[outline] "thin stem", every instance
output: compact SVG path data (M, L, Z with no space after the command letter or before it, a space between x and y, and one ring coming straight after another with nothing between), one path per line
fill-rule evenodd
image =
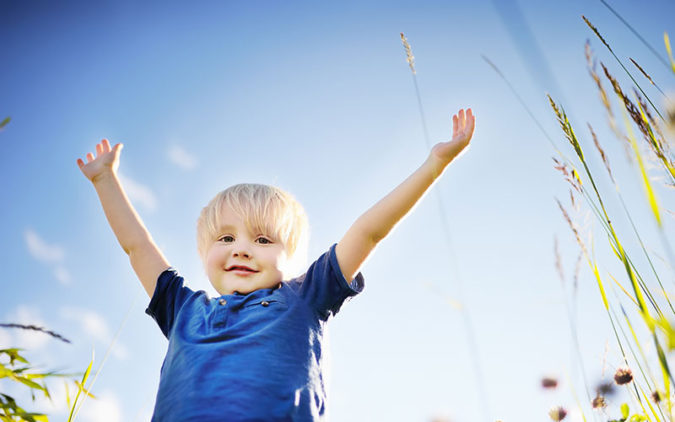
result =
M464 304L460 310L467 339L471 354L473 367L474 371L476 375L478 392L482 405L483 415L486 421L491 421L490 403L480 362L480 354L478 348L477 342L474 336L474 330L470 314L463 298L461 276L460 278L458 270L454 278L460 302ZM455 269L458 268L452 248L451 233L447 217L449 215L446 210L441 196L436 189L436 196L442 224L448 247L451 252L449 255ZM431 149L431 144L428 131L419 88L415 72L411 72L414 86L427 149Z
M600 0L623 24L648 48L667 69L671 70L669 63L658 53L656 49L649 44L624 18L617 12L604 0Z

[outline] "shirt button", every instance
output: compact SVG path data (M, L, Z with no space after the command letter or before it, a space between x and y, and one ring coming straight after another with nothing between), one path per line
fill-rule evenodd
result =
M224 299L222 297L219 301L220 305L226 305L227 303L228 302Z
M269 306L269 302L265 301L262 301L261 304L264 308L265 307Z

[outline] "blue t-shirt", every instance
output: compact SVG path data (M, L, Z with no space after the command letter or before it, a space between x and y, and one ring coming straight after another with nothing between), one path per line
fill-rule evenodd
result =
M322 346L325 322L337 313L344 302L361 291L365 285L361 273L349 284L340 271L334 245L312 264L304 275L280 284L277 288L257 290L245 295L237 293L210 299L204 291L196 292L185 286L183 278L171 267L159 276L155 291L146 312L155 319L169 342L167 353L161 370L159 387L152 421L321 421L325 413L326 394L322 372L323 364Z

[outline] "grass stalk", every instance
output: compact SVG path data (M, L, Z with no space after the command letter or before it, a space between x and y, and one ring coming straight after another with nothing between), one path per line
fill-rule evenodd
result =
M582 15L582 18L591 29L601 41L607 48L615 59L630 78L633 82L650 104L655 111L665 123L665 120L658 110L649 97L643 90L639 84L628 70L619 59L616 55L613 50L601 35L597 29L586 17Z
M620 326L622 332L635 361L649 389L651 390L656 388L656 380L649 366L647 358L642 347L641 346L629 317L623 306L619 305L627 325L631 333L633 340L635 343L641 358L644 363L645 368L644 369L636 353L634 351L629 340L624 331ZM646 367L646 373L644 372Z
M471 356L472 364L477 381L478 395L482 403L481 407L485 421L491 421L490 401L485 386L485 380L480 359L480 355L477 342L474 336L473 324L471 318L466 302L463 297L461 277L458 272L454 278L459 300L464 306L460 310L468 344L471 352ZM410 66L419 111L423 129L425 142L427 150L431 149L431 144L426 122L420 91L417 81L416 72L412 50L404 34L400 33L401 38L406 54L406 60ZM458 268L452 250L451 231L446 216L449 215L440 194L436 191L436 197L441 217L441 222L452 260L455 261L454 268Z
M655 83L651 77L634 59L630 58L629 59L633 64L647 79L662 95L662 96L667 98L667 96L664 92L659 86L659 85Z
M600 0L623 24L643 43L666 68L670 68L670 67L663 57L658 53L656 49L647 42L627 21L615 10L604 0Z
M669 39L668 33L664 31L664 42L665 46L670 62L670 67L674 74L675 72L675 60L673 57L673 55Z
M138 293L127 310L114 336L105 353L104 357L95 374L86 392L91 391L114 346L115 345L120 334L127 321L136 302L142 294ZM72 419L69 418L68 422L72 422L84 403L85 396L83 399L75 409L75 404L77 404L77 397L75 400L74 407L75 411L73 416L71 410ZM87 375L90 370L93 363L93 358L87 370ZM86 380L82 380L82 388L84 388Z

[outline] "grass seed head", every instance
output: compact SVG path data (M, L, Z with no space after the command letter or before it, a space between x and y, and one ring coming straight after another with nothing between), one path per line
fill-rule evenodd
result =
M610 382L602 382L597 385L596 390L596 394L599 395L606 396L610 396L614 394L615 390L614 384Z
M663 395L657 390L656 390L651 393L651 397L654 402L654 403L658 404L659 403L663 400Z
M557 198L556 200L563 215L574 235L576 240L585 256L588 256L587 248L582 240L578 229L576 224L574 224L566 210Z
M564 420L567 415L567 413L566 409L561 406L554 406L548 413L551 420L558 422Z
M557 105L551 97L547 94L549 102L555 113L559 123L566 137L575 150L580 160L583 162L584 158L582 150L564 110L562 107Z
M603 162L609 174L610 178L614 184L616 184L615 180L613 177L611 169L609 164L608 159L604 151L601 147L598 140L596 135L590 123L587 123L593 139L595 145L601 156Z
M630 383L633 379L633 375L631 369L627 367L620 367L615 371L614 379L617 385L624 385Z
M71 343L70 340L55 332L39 326L34 325L30 325L11 323L0 323L0 327L5 328L16 328L30 331L34 331L41 332L59 340L66 343Z
M596 35L607 48L611 51L612 51L611 47L609 45L602 36L594 25L592 25L590 21L584 16L582 14L582 18L585 22Z
M557 235L554 239L555 266L562 283L565 284L565 277L562 264L562 260L559 251ZM550 377L546 377L542 379L542 388L555 388L557 385L557 379ZM549 385L552 383L547 383L547 381L554 381L556 385Z
M545 389L555 389L558 385L558 381L555 377L546 377L542 378L541 383L542 387Z
M575 268L573 278L573 286L575 291L577 290L580 271L581 271L582 263L582 259L584 256L584 252L585 251L581 250L578 256L575 264Z
M634 59L630 58L629 59L638 69L649 81L652 85L656 85L652 79L646 72Z
M658 123L654 119L647 104L638 91L633 87L633 91L639 106L644 115L641 115L644 124L648 132L647 140L652 150L661 161L668 161L669 166L673 165L672 159L667 158L670 154L669 145L664 140L664 136ZM655 134L653 129L655 129L656 133ZM646 123L644 116L646 116Z
M416 72L414 64L414 56L413 56L411 48L404 34L401 32L400 34L404 47L406 54L406 60L413 74L416 74Z
M607 403L605 399L602 395L597 395L592 401L592 407L595 409L602 409L606 407L607 407Z
M565 178L570 184L577 192L582 193L582 182L578 175L575 169L569 170L567 164L562 163L555 158L553 156L552 158L555 163L554 168L562 173Z
M603 86L600 78L596 71L596 62L593 58L592 51L590 47L590 44L587 40L585 47L585 52L589 73L596 84L600 95L601 100L607 112L610 119L610 124L614 125L614 117L608 97L606 92Z
M642 117L638 108L623 92L618 82L609 72L602 62L600 62L606 76L611 83L614 90L618 97L622 100L627 111L647 141L651 144L649 130Z

